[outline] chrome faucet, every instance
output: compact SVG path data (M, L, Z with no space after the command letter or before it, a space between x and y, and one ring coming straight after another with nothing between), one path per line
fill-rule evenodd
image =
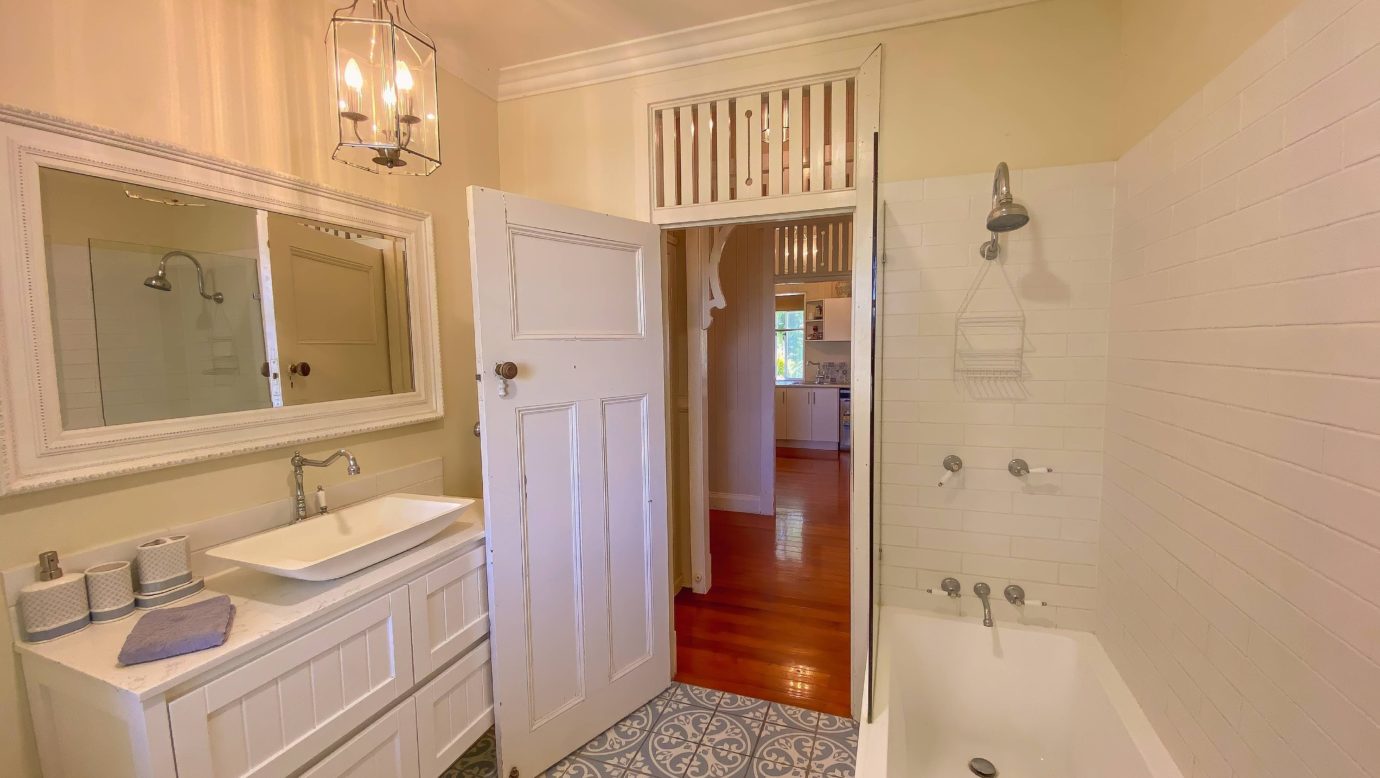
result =
M973 589L974 594L981 600L983 607L983 626L992 628L993 624L989 600L989 596L991 592L990 586L985 582L978 582Z
M357 475L361 472L359 465L355 457L348 451L340 448L325 460L313 460L303 457L300 452L295 452L290 461L294 469L295 497L295 513L293 523L300 521L307 517L306 499L303 486L303 470L304 466L319 467L326 467L342 456L346 458L347 466L347 473L352 476ZM324 508L319 508L318 514L326 512Z

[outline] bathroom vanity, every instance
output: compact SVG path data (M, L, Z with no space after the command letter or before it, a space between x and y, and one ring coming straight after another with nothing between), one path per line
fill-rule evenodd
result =
M353 775L374 778L431 778L440 774L493 723L483 506L477 501L457 522L426 543L345 577L323 582L296 580L236 567L207 578L206 591L191 601L226 594L238 609L228 641L218 648L141 665L119 667L115 656L138 617L96 626L49 643L18 645L43 768L46 778L125 776L146 778L304 775L319 778Z

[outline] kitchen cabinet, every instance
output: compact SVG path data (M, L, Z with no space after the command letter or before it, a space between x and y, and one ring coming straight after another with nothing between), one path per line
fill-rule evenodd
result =
M820 444L837 444L839 440L839 389L835 387L820 387L804 384L777 388L777 401L776 436L780 440Z
M851 340L852 312L851 298L828 298L823 300L823 314L822 341L846 342Z

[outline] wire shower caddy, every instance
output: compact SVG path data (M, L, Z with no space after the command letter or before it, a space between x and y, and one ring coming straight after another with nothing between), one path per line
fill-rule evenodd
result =
M1005 271L994 258L985 262L967 292L956 315L954 353L954 377L960 379L1016 379L1022 377L1025 346L1025 313ZM1012 308L992 311L972 311L973 305L992 266L997 265L1006 289L1010 295Z

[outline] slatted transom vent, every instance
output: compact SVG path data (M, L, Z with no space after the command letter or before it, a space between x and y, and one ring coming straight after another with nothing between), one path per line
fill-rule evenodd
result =
M652 145L656 175L655 205L659 208L732 202L755 198L849 189L854 186L854 130L855 80L847 78L797 86L777 87L732 97L654 108L652 119Z
M774 275L778 277L796 277L846 275L851 273L853 240L851 215L777 226L773 228Z

